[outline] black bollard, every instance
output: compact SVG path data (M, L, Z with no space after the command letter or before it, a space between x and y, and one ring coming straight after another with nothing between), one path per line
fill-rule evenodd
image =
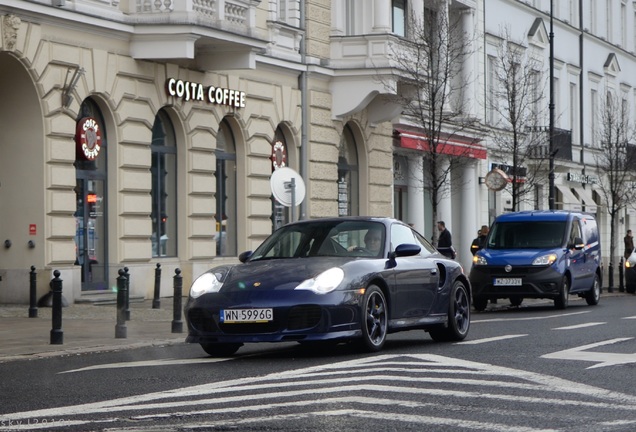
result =
M172 333L182 333L183 329L183 323L181 319L182 301L182 280L181 271L178 267L176 270L175 268L174 284L173 288L174 292L173 297L173 314L172 329Z
M152 308L155 309L159 309L160 307L160 295L161 273L161 264L157 263L156 265L155 274L154 291L154 295L152 304Z
M37 300L36 298L37 294L36 290L37 286L36 281L37 283L37 275L35 271L36 267L31 265L30 272L30 306L28 310L28 314L29 318L37 318L38 316Z
M59 277L60 273L57 269L54 272L54 278L51 282L52 294L52 329L50 333L50 344L63 344L62 315L62 281Z
M130 320L130 276L128 267L124 267L124 275L126 279L126 288L125 305L125 309L124 313L126 322Z
M614 291L613 285L614 281L613 268L613 264L611 261L609 264L609 280L608 293L613 293Z
M119 269L118 273L119 275L117 279L117 323L115 329L115 338L127 338L127 329L125 321L125 313L126 291L127 291L126 284L126 280L125 273L123 269Z
M620 260L619 275L619 292L625 292L624 277L624 272L625 264L624 259L622 256Z

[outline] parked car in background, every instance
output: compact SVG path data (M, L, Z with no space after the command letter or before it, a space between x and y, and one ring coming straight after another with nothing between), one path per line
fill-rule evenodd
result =
M636 251L634 251L627 259L625 262L625 291L632 294L636 293Z
M470 274L470 280L473 291L473 306L478 311L484 310L491 299L508 298L512 305L519 306L525 298L552 298L557 309L565 309L568 305L569 295L576 294L585 299L590 306L599 303L602 283L601 250L597 223L593 215L566 211L524 211L504 214L496 218L490 230L485 247L475 254Z
M387 334L403 330L423 329L436 341L459 341L467 336L470 325L470 284L460 264L439 254L431 244L409 226L395 219L363 217L336 218L308 220L289 224L277 230L255 250L240 254L241 264L220 266L207 271L193 282L185 309L185 316L188 328L187 342L199 343L208 354L215 356L232 355L243 343L296 341L303 343L324 341L341 342L355 341L365 351L377 351L383 348Z

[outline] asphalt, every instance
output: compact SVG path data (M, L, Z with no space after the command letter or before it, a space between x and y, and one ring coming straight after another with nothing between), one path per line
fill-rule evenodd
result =
M175 316L172 298L161 298L159 308L153 308L153 301L140 299L130 303L130 319L125 321L123 326L117 324L117 306L113 302L75 303L62 308L62 327L51 338L53 328L52 307L37 307L37 317L30 318L28 305L0 305L0 363L22 359L29 359L94 352L122 350L141 347L184 344L187 331L184 315ZM494 304L488 304L488 310L510 308L509 302L503 299ZM619 291L616 287L611 294L604 287L601 298L612 296L635 296ZM553 302L546 299L525 299L523 306ZM585 301L575 296L570 296L570 302ZM50 343L54 341L59 342L61 336L61 343ZM182 332L176 332L180 326Z
M174 317L173 298L160 298L159 308L153 308L153 300L131 300L129 308L129 319L117 325L117 307L115 303L75 303L62 308L61 328L53 332L52 307L37 307L37 317L29 318L29 305L0 305L0 363L14 360L39 358L51 356L68 355L90 352L121 350L139 347L184 344L187 331L184 315ZM181 327L182 333L172 331L176 331Z

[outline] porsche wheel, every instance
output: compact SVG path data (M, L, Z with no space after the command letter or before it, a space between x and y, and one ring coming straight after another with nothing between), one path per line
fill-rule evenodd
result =
M213 357L224 357L233 355L243 344L237 343L201 343L200 345L206 353Z
M380 288L374 285L367 287L363 301L363 307L361 319L362 341L361 345L364 350L370 352L376 352L382 349L386 339L388 322L388 312L386 300L384 295Z
M569 281L566 275L565 277L564 275L561 285L558 297L554 299L554 304L556 309L566 309L568 305L569 297Z
M448 320L447 326L430 330L429 333L432 339L438 342L459 341L464 340L468 333L470 325L470 302L467 287L460 281L456 281L452 288L449 301Z

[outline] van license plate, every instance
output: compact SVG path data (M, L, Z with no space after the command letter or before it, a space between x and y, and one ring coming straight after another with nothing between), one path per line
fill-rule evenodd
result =
M521 286L522 284L522 279L520 278L495 278L493 284L495 286Z

